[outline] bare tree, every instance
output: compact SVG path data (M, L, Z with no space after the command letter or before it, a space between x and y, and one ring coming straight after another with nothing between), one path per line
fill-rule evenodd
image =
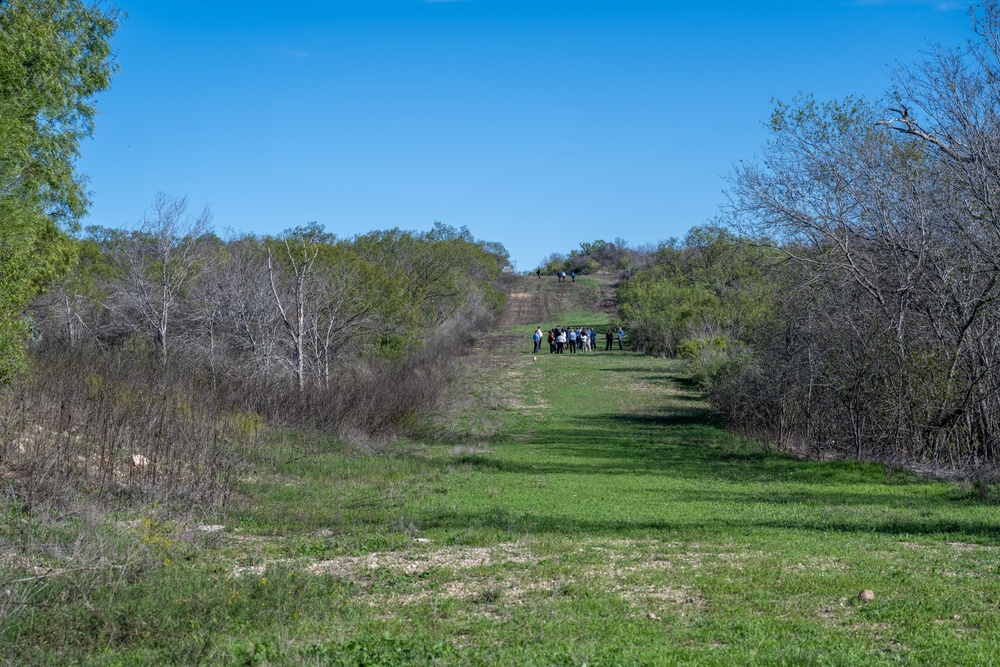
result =
M820 434L861 458L913 459L961 467L996 458L999 414L994 381L999 361L991 343L1000 331L1000 287L999 142L1000 113L997 3L989 1L973 13L980 41L958 51L936 50L929 61L899 75L900 87L885 107L853 99L822 105L809 98L778 106L770 124L775 133L760 161L737 169L734 181L733 218L744 234L771 239L798 267L797 300L782 303L785 334L759 340L761 365L749 404L771 401L756 412L778 422L778 431L812 439Z
M299 391L304 391L306 375L305 363L306 357L305 347L309 334L307 327L311 324L306 312L307 304L312 296L310 292L311 283L310 278L320 250L320 244L331 239L319 225L313 224L287 231L281 241L283 248L279 262L275 258L271 245L267 246L267 265L271 291L291 346L291 357L289 364L294 374Z
M209 255L205 237L211 230L211 211L207 205L198 216L189 215L187 197L179 198L160 192L156 196L134 232L117 249L115 260L123 272L125 280L119 286L119 299L138 320L136 327L150 332L163 364L167 363L169 350L172 313L188 282L202 271Z
M308 313L309 325L309 337L308 346L318 385L324 388L330 388L332 364L339 351L362 348L365 338L373 333L383 321L380 311L385 302L383 291L387 283L382 269L363 260L347 248L329 245L322 255L312 276L314 284L314 302Z
M218 264L227 317L230 323L231 344L240 357L249 357L249 363L255 373L267 377L276 358L278 341L283 325L275 306L267 260L267 253L261 241L254 237L240 237L228 239L224 260Z

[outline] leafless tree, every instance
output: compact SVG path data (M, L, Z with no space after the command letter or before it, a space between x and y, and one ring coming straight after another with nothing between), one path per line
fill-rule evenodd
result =
M287 360L294 374L299 391L304 391L306 379L306 344L310 334L308 327L311 323L306 311L311 298L318 297L310 292L314 284L311 278L322 244L328 237L317 224L288 231L280 241L281 251L280 260L276 260L271 245L267 246L267 265L271 291L291 346L291 359Z
M197 217L188 213L188 203L186 197L179 198L160 192L156 196L134 232L126 242L117 247L115 260L126 278L119 286L118 301L126 306L139 320L137 327L150 332L163 364L167 363L170 347L171 315L187 283L201 271L208 256L208 245L204 236L211 231L211 211L207 205Z
M965 468L991 464L1000 452L1000 407L997 396L1000 273L1000 14L997 3L989 0L971 11L976 38L960 49L936 48L923 64L896 73L897 90L883 105L855 99L821 105L808 97L776 108L771 124L774 134L760 161L739 167L733 180L733 214L737 227L749 236L770 238L797 266L788 293L797 295L782 302L780 329L757 339L758 360L744 394L733 384L728 406L754 423L817 446L846 449L860 458L919 461Z

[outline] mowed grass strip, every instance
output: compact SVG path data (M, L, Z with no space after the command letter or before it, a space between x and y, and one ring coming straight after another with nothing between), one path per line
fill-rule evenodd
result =
M47 663L82 654L84 663L351 664L996 664L1000 633L1000 538L996 505L982 502L963 485L936 482L862 463L797 461L725 431L677 361L651 359L626 352L552 355L531 353L531 325L524 324L487 335L479 355L488 359L469 400L470 422L486 413L500 427L487 437L464 425L445 440L381 445L375 453L329 441L307 457L284 451L272 467L244 484L243 501L218 520L227 526L219 542L157 541L156 558L140 578L80 605L23 617L34 646L18 656ZM603 333L608 317L578 309L541 326L594 324ZM864 588L875 592L872 602L857 599Z

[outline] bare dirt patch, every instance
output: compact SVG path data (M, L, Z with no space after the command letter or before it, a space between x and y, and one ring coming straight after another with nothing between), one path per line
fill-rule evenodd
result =
M538 562L521 545L509 543L491 547L460 547L418 552L403 552L373 553L362 556L346 556L310 564L305 571L314 574L330 574L350 579L361 579L367 573L380 568L386 568L408 574L423 573L433 569L444 569L463 570L486 567L498 564L517 563L533 563Z

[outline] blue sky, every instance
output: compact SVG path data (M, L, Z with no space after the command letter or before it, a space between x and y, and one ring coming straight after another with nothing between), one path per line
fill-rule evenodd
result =
M969 36L966 3L907 0L686 1L616 0L339 0L284 3L122 0L129 15L114 42L122 73L99 99L96 136L84 144L80 169L89 176L93 203L87 223L114 227L136 223L158 190L188 198L195 212L210 203L217 229L267 234L315 220L342 237L384 228L429 229L434 221L469 227L477 237L504 243L521 271L532 269L550 252L567 252L583 241L621 237L636 245L679 235L715 216L724 200L725 177L736 160L752 158L767 138L763 126L774 98L788 100L800 90L826 100L857 93L877 98L889 85L888 68L918 60L930 41L956 46Z

